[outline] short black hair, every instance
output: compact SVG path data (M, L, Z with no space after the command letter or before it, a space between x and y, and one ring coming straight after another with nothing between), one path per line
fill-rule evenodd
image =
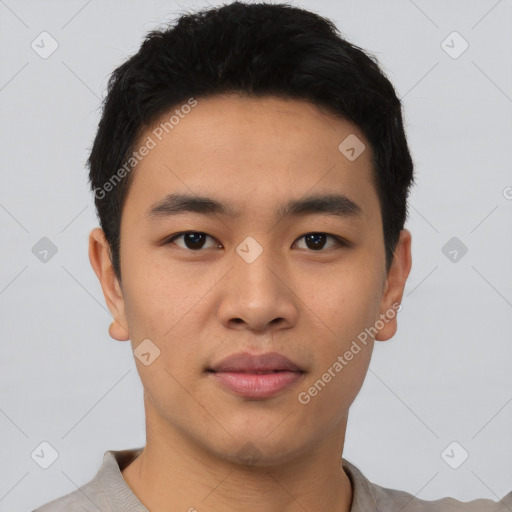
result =
M95 204L101 226L105 233L115 274L120 281L120 229L122 208L134 174L131 170L136 164L133 154L140 135L172 108L196 98L226 93L236 93L253 97L274 96L305 100L335 116L352 122L360 128L371 146L374 185L380 199L387 271L391 264L398 239L407 217L407 199L413 180L413 164L403 127L401 102L392 85L380 68L377 58L342 37L332 21L312 12L287 3L273 4L264 2L248 4L236 1L219 7L184 13L172 24L147 34L138 52L114 70L109 79L101 118L88 160L90 185L95 195Z

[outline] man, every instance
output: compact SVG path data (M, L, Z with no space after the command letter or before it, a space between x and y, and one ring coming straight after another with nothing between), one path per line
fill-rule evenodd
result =
M79 489L36 510L42 512L85 510L170 512L263 510L268 512L329 511L343 512L474 511L484 512L512 510L512 492L497 504L487 499L464 503L448 497L428 503L404 492L372 484L355 465L342 458L349 409L364 382L375 340L384 341L395 335L403 291L411 266L411 234L404 227L413 167L403 127L400 101L374 58L342 39L331 22L307 11L286 5L235 3L181 17L172 28L150 33L137 54L114 71L90 158L90 180L101 225L90 233L89 256L113 318L109 331L114 340L130 340L145 393L146 447L107 452L96 478Z

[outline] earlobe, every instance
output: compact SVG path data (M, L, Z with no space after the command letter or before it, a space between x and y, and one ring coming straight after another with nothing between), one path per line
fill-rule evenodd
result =
M399 305L401 304L405 285L411 269L412 264L411 245L412 238L411 233L406 229L401 230L399 240L395 249L393 260L387 276L385 288L381 301L380 316L378 326L384 324L374 338L378 341L385 341L393 337L397 330L397 317Z
M121 325L116 321L115 320L110 324L109 329L109 334L112 338L117 340L120 341L126 341L130 339L129 333L128 330Z
M119 341L125 341L129 339L129 332L126 326L125 308L124 299L121 288L114 271L110 255L110 247L106 238L104 232L101 228L94 228L89 235L89 259L92 267L100 282L105 299L110 312L114 320L109 328L109 333L111 337Z

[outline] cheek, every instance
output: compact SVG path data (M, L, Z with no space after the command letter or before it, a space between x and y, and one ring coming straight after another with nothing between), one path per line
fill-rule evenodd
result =
M130 326L130 332L140 336L158 339L165 338L166 334L172 335L172 327L182 319L208 290L208 280L203 280L182 270L158 261L149 254L130 253L124 260L124 293L127 319Z
M379 307L379 282L373 275L346 271L339 279L332 280L323 287L322 291L310 295L310 308L318 312L323 321L317 323L327 335L317 336L315 353L316 357L316 364L308 381L300 391L304 393L299 403L308 410L307 420L312 428L317 428L318 424L323 424L327 430L333 429L344 416L362 387L370 363L374 340L364 331L367 327L372 326L378 317Z
M327 337L332 342L339 347L350 338L355 337L366 327L372 324L378 318L382 286L376 273L367 271L367 264L353 265L342 268L334 269L326 275L314 274L310 273L307 278L302 280L297 294L304 305L304 313Z
M333 349L328 357L319 360L317 368L312 374L305 385L299 390L296 398L298 406L303 413L301 417L301 429L305 432L316 432L316 435L327 435L334 431L346 417L351 406L360 391L366 376L371 357L373 344L369 343L365 345L360 343L358 348L349 351L352 355L350 360L345 359L345 353L351 346L351 341L338 346L339 350ZM342 363L337 357L342 357Z
M147 368L140 361L136 361L143 384L152 393L158 394L163 383L167 383L166 393L180 392L176 382L169 376L173 375L182 383L191 377L186 372L195 373L198 366L198 358L200 338L198 334L198 315L204 313L205 299L216 280L215 276L199 276L197 271L185 272L170 268L165 269L139 261L132 257L125 262L131 264L125 286L125 308L132 346L135 351L142 341L148 339L154 343L159 351L159 357Z

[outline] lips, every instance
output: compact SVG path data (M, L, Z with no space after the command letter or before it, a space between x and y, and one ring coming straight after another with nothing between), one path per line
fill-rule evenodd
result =
M265 354L253 355L247 352L232 355L213 365L208 371L213 372L220 372L261 374L287 371L304 373L304 371L289 359L282 355L276 352L270 352Z
M253 400L260 400L269 399L295 386L304 379L306 372L286 357L276 352L254 355L245 352L232 355L224 359L207 370L210 374L213 382L221 386L224 390L243 398Z

